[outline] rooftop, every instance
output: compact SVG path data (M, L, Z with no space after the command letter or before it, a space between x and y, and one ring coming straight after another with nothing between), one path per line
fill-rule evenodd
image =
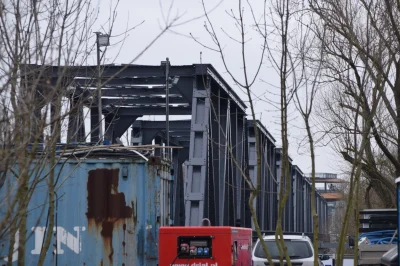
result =
M337 178L337 174L333 173L315 173L315 177L317 178L326 179L335 179ZM311 173L310 173L306 175L308 176L307 177L311 178Z
M321 195L324 199L329 200L341 200L343 198L342 193L338 192L330 192L328 193L321 193Z
M318 183L348 183L348 181L342 179L336 178L315 178L315 182Z

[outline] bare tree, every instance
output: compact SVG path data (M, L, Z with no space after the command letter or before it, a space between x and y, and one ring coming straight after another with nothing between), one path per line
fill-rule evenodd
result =
M283 1L264 1L264 8L261 15L255 12L249 2L245 6L238 0L238 13L231 10L227 12L239 32L238 39L222 28L219 34L216 27L208 16L205 27L213 42L213 47L195 40L204 47L217 52L220 56L227 72L237 86L243 90L247 95L253 121L256 121L254 102L253 85L259 75L259 72L264 61L264 56L268 57L279 78L279 93L280 97L279 106L282 144L282 160L280 182L278 217L275 237L278 246L280 263L284 260L291 266L290 258L284 242L282 224L283 213L291 188L291 180L289 156L288 151L289 147L288 132L288 108L298 88L304 85L306 79L303 75L297 76L305 71L307 49L311 42L306 44L309 33L303 32L301 38L297 38L299 31L293 30L291 25L296 19L295 12L301 12L299 5L293 1L287 0ZM252 180L242 171L242 175L251 188L251 195L249 203L254 226L270 264L272 264L267 248L264 243L258 224L253 202L260 192L261 164L261 146L259 142L259 133L255 123L254 127L256 143L257 161L257 180ZM246 30L245 7L249 9L251 15L250 19L257 34L262 41L260 60L257 64L256 73L250 78L248 66L249 60L246 56L249 37L246 37ZM226 35L232 42L240 45L242 71L241 75L235 75L227 58L229 57L224 50L225 45L221 40L220 34ZM315 194L313 198L314 213L313 211L315 229L315 233L318 237L318 219L315 208ZM290 49L295 46L297 41L301 50L291 52ZM304 114L309 118L311 111L308 106ZM318 258L316 252L314 261L318 266ZM311 97L315 96L315 81ZM307 133L312 134L310 124ZM312 73L317 77L320 73ZM270 45L277 42L277 45ZM313 193L315 192L315 183Z
M210 18L207 14L204 1L202 1L206 22L204 26L212 41L214 46L209 46L199 41L192 36L194 40L204 47L213 51L219 54L224 65L225 69L236 85L244 91L248 98L248 102L250 106L251 114L254 124L254 129L256 145L255 144L257 160L257 171L256 180L252 180L246 173L245 169L240 169L242 177L249 186L251 192L248 203L252 218L252 221L263 249L270 264L274 264L265 243L258 223L257 214L254 206L254 202L261 189L261 154L260 134L257 124L257 119L253 100L254 96L252 90L253 86L257 79L264 61L264 56L267 46L267 28L266 20L267 2L263 0L263 9L261 13L261 18L257 19L251 4L248 1L246 6L240 0L237 3L237 13L232 9L227 13L235 27L239 30L238 36L232 35L222 28L220 33L218 33L215 26ZM253 24L253 28L261 37L261 46L259 59L254 68L256 72L251 76L249 69L249 61L246 56L248 40L246 35L248 28L245 24L249 21ZM242 68L242 75L235 75L234 71L227 60L228 56L223 49L224 45L221 40L220 34L224 34L233 42L239 44L240 59ZM232 147L227 147L236 167L241 168L232 152ZM249 9L249 19L245 14L245 6ZM215 107L211 106L214 113L215 113ZM218 122L221 127L220 121Z
M314 98L315 98L317 80L319 75L319 71L314 71L320 67L314 64L313 68L307 65L310 61L312 49L312 31L306 25L312 18L307 14L304 3L296 1L287 0L283 1L271 1L270 10L271 31L269 38L272 43L277 42L276 46L268 43L268 56L273 67L280 78L279 86L280 90L280 101L279 105L280 117L282 148L282 168L280 182L278 218L276 230L276 241L279 245L280 257L281 266L284 258L289 265L291 265L290 258L285 247L283 239L282 219L287 200L291 190L291 179L289 155L289 109L294 98L297 98L298 107L306 125L307 136L310 136L311 132L310 117ZM312 197L311 201L314 231L314 248L318 251L318 218L315 206L315 181L312 187ZM297 93L300 88L305 88L306 99L300 99ZM314 150L313 138L309 138L311 153L311 159L313 162ZM317 254L314 254L314 263L318 266L318 259ZM313 74L315 80L310 80ZM306 105L303 109L302 104ZM318 59L314 58L317 63Z
M0 220L0 239L9 239L7 257L8 265L17 260L19 265L25 265L25 242L31 236L27 229L28 206L36 189L40 186L46 188L46 200L39 207L43 217L47 217L48 227L53 229L56 201L58 200L57 189L62 183L55 169L60 160L57 149L67 125L68 116L76 111L77 106L70 105L69 88L73 81L66 79L70 67L83 65L94 48L94 25L98 22L97 11L89 0L41 1L12 0L0 2L0 146L0 186L2 198L0 205L2 213ZM179 15L169 17L161 27L160 31L148 45L127 63L133 63L166 32L176 25L184 23ZM43 265L51 245L53 230L47 230L41 248L38 265ZM117 15L118 2L110 11L108 34L112 32ZM64 141L68 144L77 132L69 132L69 138ZM53 74L53 65L59 71ZM91 96L77 95L86 99ZM85 142L86 136L81 141Z
M288 122L288 108L291 97L289 90L289 76L291 72L289 57L289 43L290 39L289 32L289 21L292 19L290 15L292 2L289 0L272 2L271 15L272 21L275 21L274 17L277 16L277 22L273 24L276 34L280 40L276 60L274 56L274 50L269 47L268 51L276 71L277 71L280 78L280 108L282 152L282 167L280 179L279 194L279 202L277 223L275 236L280 255L280 262L282 266L284 256L289 266L291 266L290 258L284 243L282 223L283 213L291 188L289 158Z
M298 35L299 40L296 47L295 58L290 57L292 67L296 70L295 60L300 62L298 67L299 71L293 71L293 81L296 85L295 96L295 100L296 107L304 121L311 162L311 179L312 183L311 196L311 205L313 220L313 242L314 250L318 250L319 219L316 209L316 185L315 180L316 176L316 160L315 156L316 148L316 141L313 123L312 119L314 103L317 97L317 94L320 88L320 82L323 59L323 50L324 40L323 36L319 46L314 43L316 39L314 33L310 28L304 26L307 22L312 25L313 19L306 10L305 5L300 12L297 20L299 25L300 30ZM318 254L314 253L314 265L318 266Z
M310 1L311 10L316 14L319 20L319 32L317 29L317 36L324 45L325 60L323 66L323 74L328 90L326 99L330 97L325 107L328 112L325 118L327 135L335 142L344 159L351 163L352 167L348 200L345 214L343 218L337 254L338 265L342 265L343 261L345 237L349 226L350 214L354 209L358 213L361 175L363 171L367 176L373 173L382 183L386 181L382 176L378 177L378 172L372 150L375 143L382 151L388 149L388 134L380 129L379 121L388 110L384 110L390 102L387 102L388 96L385 91L390 81L384 78L391 70L389 57L379 40L378 34L372 25L370 18L366 11L363 4L355 1L350 1L345 5L340 1L327 1L323 3L316 1ZM375 62L371 61L371 56L375 56L380 55L379 64L385 71L380 71ZM363 14L368 18L365 22ZM381 189L378 185L374 189ZM330 87L335 91L329 91ZM324 35L321 34L323 28ZM390 157L390 153L385 154Z
M347 68L357 69L360 73L360 77L367 86L361 95L350 92L346 92L352 101L359 101L358 97L364 98L367 104L361 106L361 112L366 112L372 116L372 137L368 141L361 165L363 173L369 182L369 191L374 190L381 196L381 200L386 207L392 207L395 203L395 192L393 188L393 177L399 175L400 171L399 157L400 153L399 136L399 97L398 90L400 83L398 72L399 64L398 50L399 46L399 22L393 18L399 15L398 3L389 0L373 3L366 1L343 1L339 0L315 1L309 0L311 10L316 14L322 25L330 31L330 41L325 50L330 59L341 59ZM326 78L334 84L341 84L343 80L342 75L337 74L337 66L326 66L333 67L333 71L326 74ZM344 147L340 152L345 160L351 164L355 164L355 159ZM381 99L375 113L372 112L371 102L379 98ZM385 160L378 159L379 155L383 155ZM353 78L352 83L358 82ZM347 49L350 45L352 49Z

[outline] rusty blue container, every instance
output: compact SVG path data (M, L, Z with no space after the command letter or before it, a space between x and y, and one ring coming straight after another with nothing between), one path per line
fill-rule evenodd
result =
M171 192L173 179L168 165L156 157L150 157L148 161L141 159L102 159L98 158L66 160L62 160L55 166L56 194L54 228L49 228L48 205L48 187L45 179L31 180L30 186L36 185L29 204L27 218L27 239L25 247L25 265L37 265L44 238L49 229L53 231L50 248L46 256L44 265L88 265L117 265L156 266L158 262L158 227L171 224ZM0 265L6 264L11 238L9 234L2 237L0 250L1 260ZM1 202L6 203L11 201L10 192L15 184L5 182L0 190ZM14 252L12 258L15 266L18 260L19 232L15 233ZM36 177L45 177L49 170L48 164ZM8 204L2 204L0 210L4 215L4 208Z

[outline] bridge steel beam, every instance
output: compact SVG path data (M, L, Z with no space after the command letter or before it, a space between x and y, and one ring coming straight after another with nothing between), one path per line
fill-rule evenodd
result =
M284 230L287 232L298 232L313 233L313 221L311 207L311 184L299 167L293 165L291 159L289 163L290 171L290 175L291 189L285 207L282 219L283 221L282 225ZM316 195L316 208L320 223L319 232L321 234L326 234L326 227L324 227L327 221L327 201L317 192ZM278 183L276 187L279 194L280 185L285 186L285 181L281 175L281 156L282 154L281 149L277 148L275 153L276 155L276 179ZM278 203L280 200L278 193L277 198ZM278 204L273 205L278 206Z
M259 141L261 157L260 159L261 163L261 175L260 192L254 202L254 207L257 211L258 222L261 229L266 231L276 229L273 225L277 218L277 212L275 212L273 207L277 205L276 194L274 191L276 191L276 166L275 140L261 122L257 120L256 124L259 134ZM256 141L253 120L247 121L248 141L249 169L249 175L255 185L257 185L257 158ZM251 227L254 227L253 223Z

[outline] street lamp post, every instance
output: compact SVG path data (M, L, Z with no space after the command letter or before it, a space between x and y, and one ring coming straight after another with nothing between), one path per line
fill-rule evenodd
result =
M166 93L166 145L168 148L166 148L166 156L169 160L170 159L169 157L169 79L170 63L169 58L166 58L166 61L162 61L160 65L165 66L165 75L166 81L165 79Z
M99 135L99 142L102 143L103 139L102 115L102 105L101 98L102 100L101 83L101 69L100 65L101 61L101 57L100 52L101 52L100 47L104 46L108 46L110 45L109 40L110 36L106 34L102 34L101 32L95 32L96 36L97 56L98 79L97 91L98 93L98 115Z

